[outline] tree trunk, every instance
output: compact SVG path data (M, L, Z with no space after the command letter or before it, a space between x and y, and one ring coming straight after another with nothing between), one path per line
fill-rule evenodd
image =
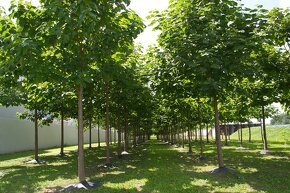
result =
M116 144L116 137L117 133L116 128L114 128L114 144Z
M228 125L228 141L232 140L231 139L231 135L233 132L232 128Z
M208 144L209 142L209 130L208 132L209 127L207 123L206 130L206 138Z
M261 121L260 129L262 142L264 145L264 141L263 130L263 123Z
M249 131L248 129L249 133L249 137L248 135L249 139L249 143L251 143L251 128L250 123L248 123L248 127Z
M184 143L185 139L184 130L182 130L182 146L184 149Z
M128 116L127 107L125 110L125 121L124 136L124 151L127 152L128 152L129 146L129 140L128 125Z
M112 146L113 142L113 137L112 130L112 126L110 124L110 143Z
M239 143L241 141L240 130L239 124L237 125L238 129L238 137Z
M198 131L197 133L197 128L196 126L194 130L195 132L195 142L199 141L198 140L198 136L197 135Z
M109 85L108 81L105 81L105 107L106 111L105 115L106 117L105 121L106 127L106 165L109 166L111 165L110 152L110 125L109 108L109 100L110 102L109 95Z
M203 155L203 144L202 129L202 125L200 121L200 124L199 127L200 125L199 132L200 137L199 135L200 139L200 158L201 158L205 157Z
M263 124L263 135L264 141L263 139L264 143L264 150L268 150L268 146L267 139L266 131L265 116L265 112L264 105L262 106L262 110Z
M99 121L100 116L98 119L98 126L97 130L98 136L98 147L100 148L101 147L100 142L100 119Z
M60 156L64 156L64 117L63 110L61 110L60 114L61 112L61 145L60 152Z
M34 154L35 153L34 157L35 161L39 162L38 151L38 111L35 107L34 117L35 121L34 119L35 127L35 150Z
M136 129L137 131L136 126L133 130L133 147L136 148L137 144L137 133Z
M173 128L172 127L168 127L170 128L171 140L171 145L175 144L174 143L174 139L173 134L174 136L173 132Z
M240 131L241 137L240 135L241 139L240 137L241 141L240 139L240 145L242 148L243 144L243 135L242 128L243 130L241 123L239 123L239 125L241 132Z
M228 145L228 128L227 124L224 124L225 134L225 145Z
M93 148L92 147L92 133L91 135L92 129L92 118L89 118L89 149Z
M204 158L203 153L203 145L202 130L202 123L200 109L200 101L198 105L198 110L199 124L199 132L200 146L200 158L202 159Z
M81 182L85 181L85 175L84 158L84 150L83 131L83 93L83 85L80 85L78 91L78 173L79 181Z
M188 139L189 149L188 153L192 153L192 148L191 138L190 134L191 136L190 131L190 127L188 127Z
M218 102L217 97L215 97L213 98L214 102L214 106L215 118L215 126L216 140L217 152L217 156L219 168L223 168L225 167L223 159L222 148L220 136L219 118Z
M121 128L120 124L120 120L118 117L117 122L117 126L116 130L117 128L118 138L118 151L117 151L119 159L121 157L122 149L121 145L122 137Z
M178 143L178 147L180 147L180 130L181 129L177 128L177 137Z

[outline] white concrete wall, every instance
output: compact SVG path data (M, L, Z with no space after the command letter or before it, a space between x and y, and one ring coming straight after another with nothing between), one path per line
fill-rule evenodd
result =
M23 112L25 108L19 107L11 107L7 108L3 107L0 107L0 154L16 152L27 150L34 150L34 124L30 121L25 120L21 120L16 116L16 112ZM50 126L46 126L39 128L39 148L55 147L60 145L60 125L55 122ZM77 129L75 124L73 121L65 122L65 135L64 140L66 145L76 145L78 140L77 139ZM95 127L92 131L92 141L97 143L97 130ZM89 132L87 131L84 136L85 143L89 143ZM101 129L101 141L104 141L105 139L104 135L105 131Z

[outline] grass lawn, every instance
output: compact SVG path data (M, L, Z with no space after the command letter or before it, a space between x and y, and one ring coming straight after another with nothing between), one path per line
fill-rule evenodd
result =
M104 147L100 148L86 149L86 173L87 179L100 181L102 185L96 189L77 192L92 192L107 193L132 192L155 193L177 193L182 192L186 193L205 192L225 192L229 193L248 192L275 192L283 193L290 192L290 145L282 141L270 141L270 149L274 151L274 155L263 155L257 154L258 149L262 148L260 141L256 141L250 144L245 142L244 145L247 149L238 149L239 143L236 141L231 141L229 146L224 146L224 156L225 164L230 167L236 169L235 173L211 174L209 171L217 166L215 155L215 147L213 143L206 144L206 150L205 155L208 159L204 161L197 160L198 144L194 144L194 149L195 153L192 155L185 155L186 149L178 148L170 146L156 140L151 140L133 150L127 155L120 159L113 155L113 162L117 167L114 169L107 169L100 167L105 161L105 154ZM29 192L53 192L69 184L77 182L77 154L75 151L76 147L67 147L66 150L67 157L62 158L54 155L59 154L59 149L54 149L42 150L39 157L47 162L45 164L35 165L24 164L32 158L33 152L28 152L0 155L0 193ZM113 154L117 150L112 148Z

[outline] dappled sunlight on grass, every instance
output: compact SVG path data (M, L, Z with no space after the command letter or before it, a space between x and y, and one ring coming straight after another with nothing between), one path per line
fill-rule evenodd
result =
M148 179L143 178L145 179L133 179L131 180L118 183L106 182L108 183L103 184L104 187L113 188L111 189L125 190L136 189L138 191L142 191L143 188L148 180Z
M153 172L155 172L159 170L158 168L149 168L148 171Z
M96 189L90 190L85 192L94 192L103 193L110 192L114 193L125 192L163 193L218 192L227 192L231 193L244 192L275 192L277 187L279 187L279 193L286 193L289 189L290 179L290 168L289 149L284 150L284 143L278 143L273 144L272 146L280 150L279 153L268 155L259 155L257 147L261 146L257 143L249 144L247 143L243 144L250 149L239 150L235 150L239 143L231 142L231 146L224 147L224 157L226 166L231 167L237 171L221 174L211 174L209 171L217 167L216 154L215 155L216 148L214 143L205 144L205 154L206 160L199 160L199 144L193 142L193 149L194 153L191 155L187 155L188 147L182 148L178 148L155 140L151 140L144 144L129 152L130 154L119 158L114 154L112 154L112 161L116 168L110 169L98 166L103 165L105 160L99 158L104 158L105 152L104 148L85 149L86 175L88 180L95 180L100 182L102 186ZM47 150L41 150L40 157L47 162L43 164L27 164L23 163L33 158L33 152L26 152L0 156L0 172L3 172L0 182L0 192L51 192L59 190L66 185L78 182L77 173L77 157L76 146L65 148L66 157L58 157L59 149L55 148ZM116 146L112 145L112 152L116 152Z
M258 172L258 169L257 168L253 168L250 167L246 168L238 168L240 173L253 173Z

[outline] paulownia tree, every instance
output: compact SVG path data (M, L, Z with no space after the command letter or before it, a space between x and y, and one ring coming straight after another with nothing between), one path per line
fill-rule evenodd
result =
M213 172L226 171L223 159L220 136L218 103L224 93L231 89L228 83L239 76L242 76L246 67L243 62L249 56L254 45L253 33L256 28L259 28L259 19L255 18L253 14L239 6L237 2L230 0L212 1L208 0L204 1L181 0L179 1L170 1L169 9L159 13L152 13L155 17L152 22L156 29L162 31L158 39L158 43L165 53L169 53L173 59L177 69L188 80L192 83L191 89L197 90L201 97L207 97L212 99L215 115L215 124L218 164L219 168Z

